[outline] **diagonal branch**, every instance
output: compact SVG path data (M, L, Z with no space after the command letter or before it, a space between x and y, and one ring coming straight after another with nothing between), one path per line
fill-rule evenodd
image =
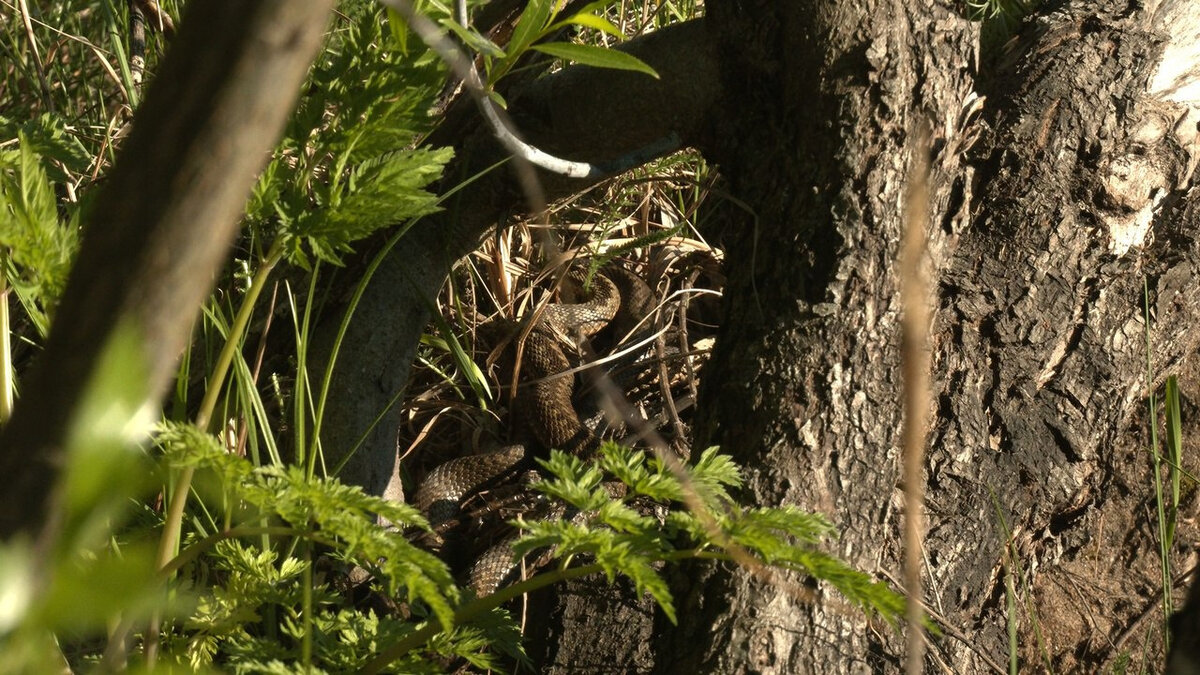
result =
M290 2L286 0L193 0L181 30L152 85L118 161L90 212L82 247L42 357L0 439L0 474L8 477L7 489L0 496L0 538L40 530L51 509L51 490L61 464L63 443L84 389L118 323L134 326L148 377L143 390L155 399L167 384L213 277L224 259L251 188L291 110L308 67L315 55L334 2Z

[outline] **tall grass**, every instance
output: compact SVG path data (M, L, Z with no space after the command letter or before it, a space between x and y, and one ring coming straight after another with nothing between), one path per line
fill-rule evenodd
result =
M1174 611L1173 598L1173 589L1170 554L1178 503L1178 473L1174 467L1178 465L1179 440L1178 393L1172 386L1168 394L1168 399L1174 402L1174 412L1168 404L1168 438L1175 441L1169 444L1174 454L1171 462L1165 462L1160 452L1158 437L1158 409L1155 388L1156 381L1151 348L1151 319L1148 281L1143 278L1146 351L1146 376L1151 458L1151 471L1154 490L1160 564L1161 600L1163 612L1162 623L1162 637L1165 655L1170 650L1170 633L1169 620ZM1173 489L1169 498L1164 498L1162 475L1163 465L1167 464Z

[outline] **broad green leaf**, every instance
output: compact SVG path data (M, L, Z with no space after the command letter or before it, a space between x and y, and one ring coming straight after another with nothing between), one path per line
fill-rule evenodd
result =
M110 550L101 550L61 560L53 583L47 590L42 602L42 621L66 631L101 631L112 617L119 614L126 618L144 621L166 601L166 594L158 577L153 547L143 544L122 546L119 554Z
M622 40L628 39L624 33L615 25L604 17L593 14L580 12L565 20L555 23L547 29L547 32L552 32L570 25L577 25L583 27L596 29L602 32L616 37Z
M514 29L508 44L508 52L515 58L525 51L531 44L545 34L545 28L551 19L554 0L530 0L523 11Z
M572 62L595 67L641 72L659 79L657 72L643 61L627 53L614 50L586 45L557 42L535 45L532 49Z
M389 20L389 29L399 48L402 54L408 56L408 39L410 32L408 24L402 15L393 9L386 7L386 13ZM427 14L426 8L427 0L413 0L411 4L414 12L421 14Z
M600 10L613 4L615 0L596 0L585 5L576 12L576 16L580 14L595 14Z
M34 602L39 563L25 540L18 538L9 541L0 547L0 634L8 634L25 620L29 609Z
M408 55L408 39L409 31L407 23L402 15L393 9L387 8L386 12L388 17L390 31L400 50L404 55Z
M75 415L70 421L65 447L69 460L61 476L66 526L64 530L80 538L65 543L80 548L101 543L131 499L148 486L151 478L144 454L138 448L153 432L155 407L150 391L142 334L134 320L124 317L110 335L83 393Z
M506 58L506 52L493 42L477 32L465 28L453 20L443 19L440 24L458 36L468 47L485 56L495 58Z

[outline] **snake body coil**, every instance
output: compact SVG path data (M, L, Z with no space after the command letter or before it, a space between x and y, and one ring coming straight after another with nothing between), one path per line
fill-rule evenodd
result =
M650 290L640 278L625 270L606 271L592 278L590 295L585 302L552 304L545 307L539 321L528 331L521 359L521 383L513 403L514 413L532 437L533 444L510 445L491 452L459 458L439 465L422 481L412 503L426 514L436 533L454 523L466 498L484 488L501 482L534 455L542 456L552 448L587 457L598 447L599 440L582 422L572 403L574 377L561 374L570 369L570 362L561 346L563 338L590 337L611 323L616 331L628 329L653 306ZM511 550L504 542L479 556L469 573L471 585L479 596L490 593L507 581L513 570ZM441 536L437 534L425 541L436 547L443 543ZM580 284L582 275L573 272L569 278L573 283Z

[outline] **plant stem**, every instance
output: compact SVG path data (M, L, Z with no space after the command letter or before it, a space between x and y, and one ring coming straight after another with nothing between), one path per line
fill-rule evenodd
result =
M313 563L312 550L312 543L306 540L303 546L306 565L302 574L302 619L303 627L301 651L304 672L310 672L312 667L313 637L314 624L313 617L313 576L312 567Z
M196 425L202 429L207 429L236 350L240 347L241 338L248 325L259 296L274 268L283 256L282 243L277 239L269 251L266 259L257 271L236 316L214 368L207 391L196 419Z
M195 421L196 426L203 430L207 430L226 376L245 329L248 324L258 297L274 267L282 257L282 247L278 241L273 246L266 260L256 273L230 330L216 364L205 395ZM194 468L188 466L181 473L170 503L158 552L158 566L163 568L173 555L177 542Z
M207 431L226 376L244 332L249 323L258 297L275 265L282 259L283 251L281 242L276 240L269 252L267 258L257 271L227 336L215 366L205 395L195 421L196 426ZM173 556L179 540L184 512L195 468L190 466L183 469L180 474L169 504L157 553L157 564L160 569L165 569ZM156 657L158 625L160 618L157 613L152 619L145 649L147 663L152 667Z
M303 315L297 337L297 378L295 402L297 421L297 452L303 451L305 440L301 432L306 428L301 423L305 414L310 411L313 416L311 442L305 455L305 464L306 476L311 478L315 475L316 461L321 450L320 441L320 434L323 409L312 409L311 379L308 370L308 351L313 311L313 300L317 292L317 282L320 263L313 267Z
M9 307L9 288L6 280L0 275L0 424L6 422L11 416L13 404L13 397L15 386L15 378L12 362Z

